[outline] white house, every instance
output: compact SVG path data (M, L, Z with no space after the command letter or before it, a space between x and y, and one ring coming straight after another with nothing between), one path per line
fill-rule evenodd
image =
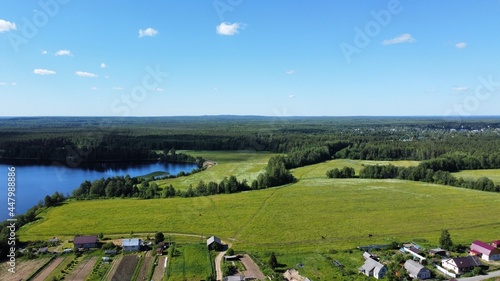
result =
M404 265L404 267L407 271L410 277L414 278L423 279L427 279L431 277L431 271L427 268L415 261L411 260L407 260Z
M478 267L482 265L478 258L474 256L469 256L467 257L460 257L456 258L444 259L442 261L442 267L448 270L450 270L456 273L457 274L462 274L471 271L476 267Z
M359 267L359 272L367 276L372 276L376 278L376 279L380 279L384 277L387 272L387 267L379 262L371 258L367 258L365 261L364 265L360 268Z
M123 239L122 242L122 246L124 251L140 251L140 247L142 243L142 240L140 239Z
M500 259L500 249L497 248L491 245L478 240L475 240L471 245L470 250L470 254L473 255L477 256L486 261L499 261Z

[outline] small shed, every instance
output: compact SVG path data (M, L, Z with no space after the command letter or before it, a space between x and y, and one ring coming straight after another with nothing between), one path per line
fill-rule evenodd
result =
M223 250L223 244L219 237L213 236L211 236L211 237L207 239L207 246L209 249L213 249L218 251Z
M140 251L141 243L142 245L142 241L143 240L135 238L137 239L123 239L122 242L122 246L124 251Z

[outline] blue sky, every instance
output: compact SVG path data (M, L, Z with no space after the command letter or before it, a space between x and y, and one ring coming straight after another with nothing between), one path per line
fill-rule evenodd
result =
M29 1L0 0L0 116L156 116L233 114L242 115L290 116L415 115L499 115L500 93L500 0L472 1L391 0L387 1L305 1L217 0L141 1L51 0Z

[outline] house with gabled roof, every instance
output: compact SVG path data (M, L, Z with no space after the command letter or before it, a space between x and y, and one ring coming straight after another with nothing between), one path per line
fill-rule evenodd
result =
M480 261L477 257L473 256L468 256L466 257L460 257L456 258L444 259L442 261L442 267L448 270L450 270L456 273L457 274L461 274L472 271L475 267L479 267L483 265L481 263Z
M142 240L137 238L133 238L135 239L122 239L122 243L123 251L140 251L140 248L142 244Z
M492 241L491 245L497 248L500 248L500 240L494 240L496 241Z
M411 260L407 260L404 265L404 267L408 273L410 277L414 278L423 279L427 279L431 277L431 272L429 269L415 261Z
M375 277L376 279L380 279L384 277L388 270L386 266L377 261L372 258L367 258L364 263L362 267L359 268L359 272L365 275L370 277L371 276Z
M486 261L496 261L500 260L500 249L497 248L491 245L481 241L477 240L471 244L470 251L470 255L472 255L477 256Z
M98 237L95 235L91 235L93 236L78 236L74 237L73 242L75 248L81 248L86 249L97 248L98 241Z
M210 249L218 250L222 250L223 248L223 244L220 238L219 238L215 236L211 236L211 237L207 239L207 247Z

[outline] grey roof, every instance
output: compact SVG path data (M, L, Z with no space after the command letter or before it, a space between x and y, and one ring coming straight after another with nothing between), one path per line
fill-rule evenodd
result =
M211 236L211 237L207 239L207 246L210 245L215 242L215 243L219 243L217 244L222 245L222 243L220 239L221 238L219 238L215 236Z
M418 276L418 274L421 270L425 268L424 266L412 260L407 260L404 265L404 268L409 272L411 276Z
M374 276L378 276L380 272L385 266L379 262L371 258L367 258L369 259L366 259L364 264L359 270L363 272L369 272L373 270L373 274Z
M125 247L133 247L140 246L141 242L141 239L123 239L122 242L122 246Z

